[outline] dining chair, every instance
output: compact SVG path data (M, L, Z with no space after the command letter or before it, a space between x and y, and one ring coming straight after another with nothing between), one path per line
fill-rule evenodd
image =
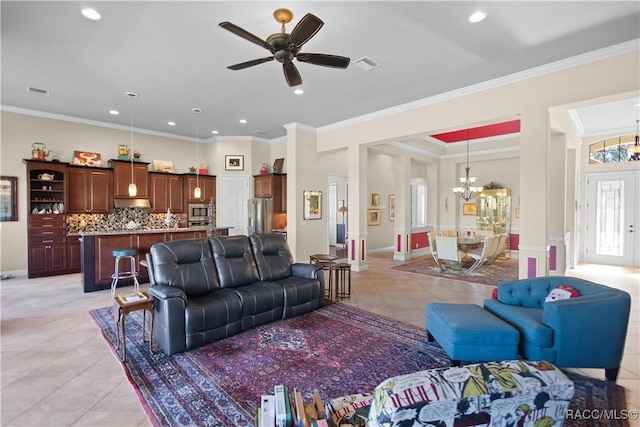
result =
M492 230L475 229L474 231L475 235L479 237L492 236L494 235L494 231Z
M499 237L499 241L496 247L496 250L493 257L494 260L501 256L505 251L506 249L506 244L507 234L500 234Z
M454 236L436 236L437 257L441 267L462 270L461 261L466 254L458 249L458 239Z
M468 273L475 270L481 266L490 259L490 256L494 253L497 246L499 240L498 236L486 236L484 239L484 243L480 251L478 252L475 250L467 252L466 255L474 259L473 264L469 267L464 270Z
M433 236L434 231L431 231L427 232L428 243L431 253L432 256L435 262L438 267L443 268L438 259L436 242Z
M439 234L440 236L451 237L456 237L456 230L450 229L443 229L445 230L440 230Z

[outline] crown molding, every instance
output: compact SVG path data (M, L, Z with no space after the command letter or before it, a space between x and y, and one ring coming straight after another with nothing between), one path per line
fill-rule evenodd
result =
M326 132L379 118L456 98L541 76L577 66L606 59L639 50L640 38L630 41L565 59L498 78L446 92L440 94L370 113L324 126L318 128L318 132Z

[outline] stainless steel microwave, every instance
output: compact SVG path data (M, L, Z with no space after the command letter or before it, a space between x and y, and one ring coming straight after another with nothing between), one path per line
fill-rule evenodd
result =
M188 221L193 222L197 221L200 222L208 220L208 204L188 204Z

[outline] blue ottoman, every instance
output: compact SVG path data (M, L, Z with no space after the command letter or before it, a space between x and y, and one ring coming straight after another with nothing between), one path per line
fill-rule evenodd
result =
M429 341L436 340L452 360L452 365L459 365L460 361L496 361L518 359L519 332L512 326L477 305L470 304L428 303L426 307L426 325Z

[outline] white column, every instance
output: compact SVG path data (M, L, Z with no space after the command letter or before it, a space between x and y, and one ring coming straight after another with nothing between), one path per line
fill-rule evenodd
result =
M519 278L546 276L548 272L547 223L547 211L549 182L547 165L549 149L549 126L548 113L546 109L540 107L522 113L520 142L521 146L520 169L521 214L519 244Z
M395 213L394 236L394 260L405 261L411 259L409 243L411 228L411 217L410 202L411 198L410 191L411 167L411 158L408 156L394 158L395 180Z
M549 255L549 275L554 276L559 276L564 275L566 267L565 232L565 221L566 215L565 211L566 189L566 138L564 134L553 134L550 138L549 154L547 162L548 166L548 191L547 198L548 203L547 210L547 220Z
M368 269L366 256L367 252L367 208L368 204L367 195L367 166L368 150L366 146L362 145L351 145L348 149L348 167L349 197L348 236L348 253L349 261L354 271L364 271Z

